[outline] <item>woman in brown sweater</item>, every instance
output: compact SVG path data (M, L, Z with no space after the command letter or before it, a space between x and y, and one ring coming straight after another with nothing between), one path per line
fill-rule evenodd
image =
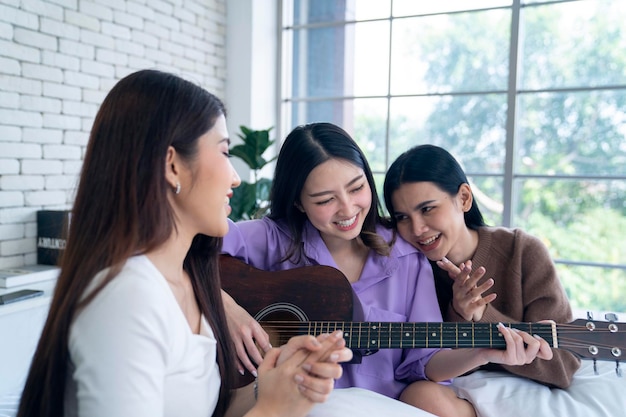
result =
M422 145L413 148L401 155L391 166L386 175L384 186L385 201L393 223L401 236L425 254L433 267L438 298L444 321L504 322L535 322L547 319L566 324L573 319L571 308L546 246L537 238L521 230L486 226L474 198L466 176L457 161L444 149L430 145ZM570 385L574 374L580 365L579 359L567 351L554 348L552 360L535 359L530 363L520 366L486 365L487 369L505 370L513 374L529 378L546 385L565 388Z

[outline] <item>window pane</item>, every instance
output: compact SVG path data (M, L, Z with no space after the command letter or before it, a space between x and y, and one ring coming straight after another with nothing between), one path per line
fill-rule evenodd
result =
M394 0L393 5L393 16L408 16L412 15L436 13L468 10L479 9L503 6L511 6L512 0L450 0L434 2L429 1L409 0Z
M353 115L352 100L321 100L319 101L310 101L294 102L290 103L291 109L291 118L292 128L298 125L314 122L329 122L344 127L344 115Z
M384 173L387 167L386 154L386 129L387 99L348 99L342 100L303 102L292 102L292 128L298 125L314 122L329 122L339 125L347 131L361 147L373 171Z
M619 313L619 319L623 320L626 313L626 278L626 269L617 269L559 264L557 263L557 271L566 291L573 309L577 311L575 315L585 317L586 311L599 311ZM603 316L593 318L599 320L604 320Z
M336 22L346 20L346 0L293 0L293 25L299 25L312 23L329 22Z
M476 12L398 19L393 21L393 31L391 87L391 93L397 95L473 91L506 91L508 84L509 39L511 15L510 9Z
M294 25L298 25L316 23L322 23L344 21L376 19L381 18L389 18L391 9L391 0L360 0L356 1L336 0L294 0L293 5L293 9L294 13L293 18Z
M387 99L358 99L354 101L354 122L352 127L350 123L346 123L347 128L346 130L350 132L363 151L373 171L384 173L387 167L386 152L386 135Z
M294 97L335 97L342 96L347 89L346 81L347 41L346 30L344 26L293 30L293 59L292 92ZM348 61L348 68L353 65Z
M394 160L400 153L412 146L425 143L437 145L445 148L454 155L460 156L467 172L499 174L504 173L505 152L506 94L490 94L484 95L442 96L426 97L400 97L391 99L390 110L390 126L389 145L390 161Z
M543 238L554 259L573 260L587 262L613 264L623 264L626 257L626 246L624 236L626 229L626 180L576 180L527 178L515 180L514 191L517 201L514 213L515 225Z
M389 21L382 22L368 22L313 29L299 29L293 31L293 46L294 66L292 89L295 97L330 97L388 95Z
M526 4L542 3L546 3L559 2L563 0L521 0L521 4L525 5Z
M387 95L389 78L389 47L390 25L389 21L378 22L358 23L355 25L354 58L353 56L354 67L347 70L347 79L354 79L354 96Z
M473 195L480 210L483 215L486 224L493 226L498 226L502 225L503 213L503 178L494 176L472 176L468 171L465 171L471 186ZM463 155L454 155L463 167L462 159Z
M356 20L362 20L384 18L390 17L391 9L391 0L357 0L349 3L352 9L348 14L352 16Z
M626 83L626 34L623 26L626 21L626 3L622 0L598 0L594 1L577 1L523 8L521 23L523 25L521 47L521 89L538 89L545 88L613 85Z
M617 175L626 176L626 100L626 90L607 90L570 93L523 94L519 96L518 129L518 152L516 152L516 171L523 174L554 175Z

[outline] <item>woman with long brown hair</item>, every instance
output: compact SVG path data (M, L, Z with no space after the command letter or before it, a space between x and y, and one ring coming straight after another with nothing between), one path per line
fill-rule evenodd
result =
M229 198L240 181L229 160L229 142L223 103L207 91L172 74L147 69L126 76L108 94L95 118L72 211L68 240L50 310L22 395L18 416L223 416L228 406L234 373L232 349L221 298L218 266L221 238L228 230ZM270 350L259 370L258 401L248 415L303 416L315 402L325 401L342 369L337 362L351 358L340 334L316 338L308 337L293 338L286 347Z

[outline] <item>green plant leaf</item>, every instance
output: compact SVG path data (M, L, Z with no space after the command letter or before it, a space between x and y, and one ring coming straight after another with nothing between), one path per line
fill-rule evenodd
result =
M255 153L255 149L250 147L245 144L240 144L233 146L230 150L230 154L243 160L250 169L259 169L255 167L258 165L256 159L257 157Z
M233 195L230 200L232 211L229 217L232 221L237 221L251 218L251 213L257 212L256 186L247 182L242 181L239 187L238 187L233 190Z
M273 128L271 127L264 130L252 130L242 125L240 127L241 131L238 135L244 142L231 148L231 154L240 158L253 170L258 170L262 168L268 163L275 159L265 160L262 155L275 141L269 139L269 133Z
M232 209L230 217L232 221L263 217L269 210L269 197L272 180L267 178L260 178L254 183L250 183L243 181L239 187L233 190L233 196L230 201ZM238 135L244 142L232 147L230 150L231 155L239 158L244 161L251 170L253 170L256 178L259 170L269 163L275 160L276 155L267 161L262 155L275 141L269 139L269 132L273 129L257 130L251 129L245 126L240 126L241 131Z

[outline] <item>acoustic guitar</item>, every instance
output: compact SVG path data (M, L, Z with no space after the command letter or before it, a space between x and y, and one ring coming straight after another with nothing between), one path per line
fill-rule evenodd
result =
M227 292L263 326L273 339L272 344L276 346L286 343L293 336L306 334L317 335L342 329L347 347L368 354L379 349L396 348L505 348L506 344L495 323L453 322L363 322L360 306L349 282L339 270L328 266L309 266L283 271L268 272L260 270L227 255L222 255L220 261L222 288ZM598 360L622 361L626 352L626 323L579 319L567 324L520 323L503 323L507 326L541 336L554 348L567 350L582 358Z

